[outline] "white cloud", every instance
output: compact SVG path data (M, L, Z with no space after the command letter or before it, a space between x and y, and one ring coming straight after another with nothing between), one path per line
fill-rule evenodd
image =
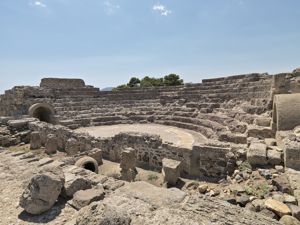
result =
M153 10L158 12L163 16L167 16L171 14L172 12L172 11L166 8L167 7L161 4L157 4L153 6Z
M104 2L104 7L105 5L106 12L108 15L112 15L112 14L116 13L116 11L120 9L120 5L116 4L115 4L109 0L108 0Z
M40 1L34 1L33 4L35 6L45 8L47 7L47 5Z

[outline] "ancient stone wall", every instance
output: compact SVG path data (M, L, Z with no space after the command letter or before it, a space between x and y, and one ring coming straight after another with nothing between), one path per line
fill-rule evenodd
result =
M81 79L77 79L53 78L44 78L41 80L40 87L46 88L57 89L75 88L85 87L85 82Z
M235 165L235 161L231 162L229 156L230 149L222 147L204 146L206 145L196 146L192 149L179 148L163 142L159 136L140 133L121 133L110 138L95 138L83 133L77 133L61 125L54 125L41 122L33 122L28 124L32 131L38 131L40 134L43 146L46 142L48 134L53 134L57 139L59 150L66 151L66 144L71 138L76 140L76 149L78 149L77 153L84 152L88 152L94 148L98 148L102 149L104 158L120 163L121 151L129 146L137 151L137 160L138 166L149 168L161 168L163 158L168 158L180 161L183 163L183 171L185 175L209 177L224 177L231 170L228 170L230 162ZM197 161L195 163L195 155L198 154Z

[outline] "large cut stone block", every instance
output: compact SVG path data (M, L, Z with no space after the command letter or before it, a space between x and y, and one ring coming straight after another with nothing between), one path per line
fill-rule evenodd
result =
M56 136L52 134L49 134L47 137L47 142L46 140L45 149L46 147L45 151L47 154L51 154L56 153L56 152L58 148L58 142Z
M300 170L300 143L298 142L287 142L284 146L284 159L285 167L297 170Z
M136 166L136 151L132 148L127 148L123 150L121 154L121 161L120 165L121 169L125 170L134 169Z
M267 147L265 144L261 143L251 143L251 144L247 152L247 158L248 162L252 165L266 165L267 163Z
M39 132L32 132L30 136L30 148L31 150L35 150L41 148L42 144L41 143L41 137Z
M181 162L179 161L166 158L165 157L162 161L163 169L162 167L162 172L164 179L164 180L167 184L174 185L177 183L179 176L180 178L181 166Z

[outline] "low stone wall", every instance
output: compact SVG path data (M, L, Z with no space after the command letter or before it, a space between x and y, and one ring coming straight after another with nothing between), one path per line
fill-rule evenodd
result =
M109 138L95 138L87 134L81 133L77 133L61 125L53 125L41 122L33 122L28 125L32 131L39 131L42 140L42 144L46 144L47 134L53 134L57 137L59 149L60 150L65 152L66 144L71 138L76 140L76 146L79 152L88 152L94 148L98 148L102 149L104 158L117 162L120 162L122 150L129 147L134 148L137 152L137 165L141 167L161 169L162 165L163 158L168 158L181 161L183 165L183 175L190 175L198 177L212 177L216 178L225 177L230 170L230 166L235 165L234 157L229 148L219 147L214 146L196 145L192 149L179 148L163 142L159 136L142 133L121 133Z

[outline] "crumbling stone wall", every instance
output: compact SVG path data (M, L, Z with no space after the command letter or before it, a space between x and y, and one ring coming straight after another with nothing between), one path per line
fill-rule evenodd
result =
M168 158L181 161L183 165L183 171L185 175L216 177L223 177L230 171L228 170L230 163L236 164L231 160L235 157L229 158L228 156L230 152L230 148L217 147L201 145L202 146L194 146L193 150L189 149L179 148L163 142L159 136L140 133L121 133L110 138L95 138L83 133L77 133L61 125L54 125L41 122L33 122L28 124L32 131L37 131L40 133L42 144L46 143L48 133L56 136L58 140L59 150L64 151L66 146L67 141L71 138L77 140L79 152L88 152L95 148L100 148L102 151L103 157L113 161L120 162L122 150L128 147L130 147L136 150L137 158L137 165L142 167L153 168L161 168L163 158ZM198 154L197 161L195 164L195 155Z

